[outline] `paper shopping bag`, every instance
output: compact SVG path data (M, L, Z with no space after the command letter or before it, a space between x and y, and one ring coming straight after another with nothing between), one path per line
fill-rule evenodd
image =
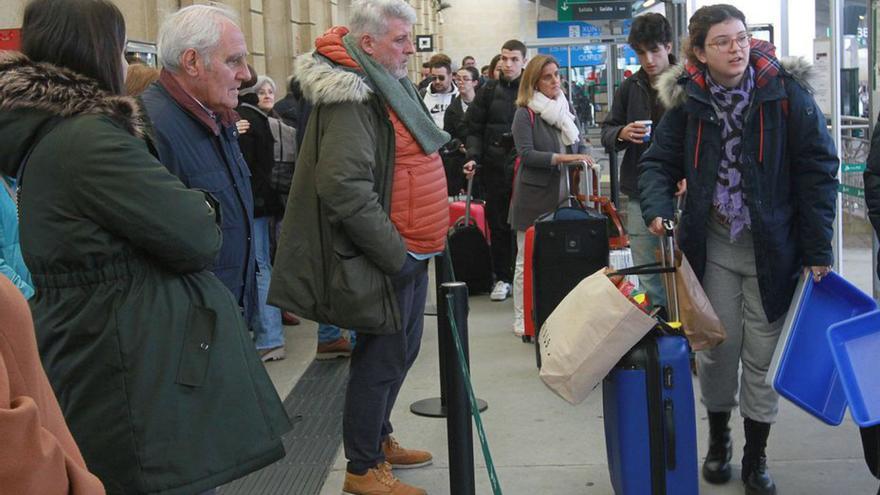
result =
M726 332L686 257L683 253L677 253L681 256L677 260L678 264L675 276L679 302L679 313L686 337L693 351L698 351L712 348L723 342L726 338Z
M568 402L575 404L582 402L616 364L657 322L631 303L608 278L603 269L584 279L563 299L541 327L539 343L542 359L540 376L546 385Z

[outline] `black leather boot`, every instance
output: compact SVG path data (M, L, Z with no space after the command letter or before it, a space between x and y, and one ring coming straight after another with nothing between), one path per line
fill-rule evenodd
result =
M744 484L746 495L776 495L776 487L767 468L767 461L765 451L767 439L769 435L771 425L745 418L744 426L746 441L742 463L742 480Z
M728 424L731 414L730 412L708 412L709 427L710 431L709 438L709 449L702 468L703 477L708 483L721 484L728 482L731 478L731 470L730 461L732 457L732 443Z

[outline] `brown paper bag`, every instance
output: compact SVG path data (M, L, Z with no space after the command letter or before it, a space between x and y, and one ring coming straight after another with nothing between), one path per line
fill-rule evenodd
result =
M546 385L568 402L575 404L582 402L610 371L623 355L627 352L657 323L629 301L608 278L603 269L584 279L565 297L547 319L541 329L539 343L542 359L540 376Z
M677 270L675 274L676 286L678 294L680 319L686 336L693 351L698 351L712 348L718 345L726 339L726 332L686 257L681 252L677 252Z

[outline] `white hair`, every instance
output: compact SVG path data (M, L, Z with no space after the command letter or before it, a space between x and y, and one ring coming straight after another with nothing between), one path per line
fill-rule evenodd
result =
M159 62L163 68L176 73L181 70L181 56L187 49L195 49L208 67L214 51L219 44L222 31L222 21L227 20L239 27L239 19L235 12L224 6L195 4L181 9L168 16L160 27L158 39L158 56Z
M388 32L388 20L392 18L402 20L412 25L416 23L417 16L414 8L404 0L357 0L351 5L349 27L353 35L358 38L364 35L380 36Z
M257 93L263 86L268 84L271 88L274 94L276 91L276 85L274 81L271 77L264 75L259 75L256 82L253 86L239 90L239 95L246 95L252 93Z

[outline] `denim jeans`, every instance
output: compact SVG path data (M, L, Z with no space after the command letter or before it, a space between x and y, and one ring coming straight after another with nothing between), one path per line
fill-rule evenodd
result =
M427 270L427 261L415 259L408 255L403 269L392 280L403 326L402 331L392 334L361 334L352 353L343 419L343 441L345 454L348 461L347 472L362 474L385 460L381 447L382 440L393 431L390 421L390 415L402 384L419 351L422 334L428 281Z
M272 269L270 259L270 239L269 235L270 217L256 217L254 221L254 243L257 266L257 280L259 311L259 324L254 326L254 332L257 349L269 349L284 346L284 339L281 312L279 308L266 304Z

